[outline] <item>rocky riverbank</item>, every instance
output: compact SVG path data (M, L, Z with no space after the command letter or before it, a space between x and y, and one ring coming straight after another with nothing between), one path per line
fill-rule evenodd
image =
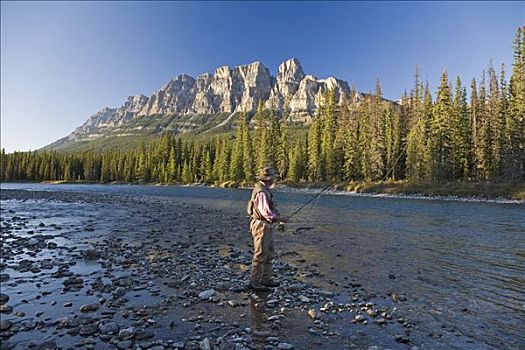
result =
M369 291L363 283L348 276L342 285L319 272L319 265L280 244L274 266L282 285L267 293L254 293L247 288L251 256L251 238L248 232L248 221L223 211L163 198L86 193L1 190L1 222L2 250L0 267L2 290L0 300L2 349L66 349L73 348L106 349L423 349L429 343L440 347L433 337L428 338L411 319L404 295L389 291L380 293ZM290 235L275 238L286 242ZM301 232L310 228L300 227L295 230Z

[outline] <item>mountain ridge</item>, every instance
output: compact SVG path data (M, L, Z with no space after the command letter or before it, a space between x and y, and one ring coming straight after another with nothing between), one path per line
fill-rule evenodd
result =
M197 129L209 130L221 127L230 122L235 113L254 113L260 100L266 108L281 112L288 108L291 120L300 123L306 123L312 118L322 102L323 96L327 89L333 89L337 104L341 102L346 96L358 101L364 94L357 92L350 97L351 89L346 81L332 77L321 79L305 74L298 58L290 58L280 64L276 76L272 76L269 69L259 61L233 67L225 66L217 67L212 75L208 72L201 74L195 78L187 74L179 74L149 96L141 94L129 96L121 106L113 108L105 107L95 113L69 135L50 144L42 149L64 149L73 142L94 140L108 135L125 136L147 132L160 132L165 129L183 133ZM141 124L140 117L154 116L155 126ZM215 125L208 125L209 119L215 120ZM223 114L225 118L217 122L217 118ZM173 115L169 123L164 123Z

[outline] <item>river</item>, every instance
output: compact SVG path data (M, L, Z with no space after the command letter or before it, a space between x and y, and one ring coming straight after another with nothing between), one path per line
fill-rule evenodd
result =
M283 236L275 238L287 244L286 250L298 251L307 262L314 265L330 282L332 288L339 289L356 281L379 295L403 295L420 332L445 348L468 349L525 349L524 331L525 319L525 205L518 203L352 196L327 194L321 196L293 218ZM225 211L246 222L245 207L249 194L249 190L200 187L124 185L78 185L24 184L2 183L2 189L23 189L27 190L118 193L134 196L171 198ZM287 214L309 199L313 192L275 190L275 198L282 212Z

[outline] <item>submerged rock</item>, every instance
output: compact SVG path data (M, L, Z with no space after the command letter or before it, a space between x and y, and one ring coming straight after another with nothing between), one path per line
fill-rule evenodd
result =
M87 249L82 252L84 259L89 260L96 260L100 258L101 256L100 252L94 249Z

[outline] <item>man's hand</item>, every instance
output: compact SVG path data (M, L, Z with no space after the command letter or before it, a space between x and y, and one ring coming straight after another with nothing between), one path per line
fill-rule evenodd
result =
M288 221L289 221L287 217L281 216L279 216L276 221L277 221L281 223L288 223Z

